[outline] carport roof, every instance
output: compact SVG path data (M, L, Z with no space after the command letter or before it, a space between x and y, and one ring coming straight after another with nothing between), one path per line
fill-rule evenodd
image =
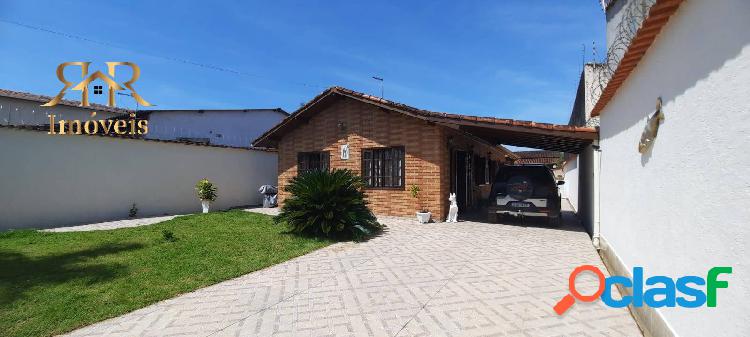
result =
M502 144L574 153L579 153L589 144L598 139L598 130L594 128L565 125L561 125L509 119L463 115L429 111L365 94L341 87L331 87L314 98L270 130L266 132L253 142L253 146L275 147L280 138L299 123L305 121L313 114L320 111L337 99L344 98L350 98L403 114L447 127L463 131L493 144Z

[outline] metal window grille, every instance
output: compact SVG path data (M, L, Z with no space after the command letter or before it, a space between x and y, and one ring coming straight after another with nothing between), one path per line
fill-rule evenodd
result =
M320 152L302 152L298 153L298 174L301 174L313 171L328 171L330 166L330 156L328 151L324 151Z
M405 150L403 146L398 147L378 148L364 149L362 153L362 175L367 187L378 188L404 188L405 162Z

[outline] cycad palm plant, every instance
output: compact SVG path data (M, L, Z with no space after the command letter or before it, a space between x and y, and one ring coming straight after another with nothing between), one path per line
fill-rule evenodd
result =
M349 170L334 170L330 171L314 171L301 174L291 180L284 190L291 195L285 199L279 215L273 220L278 223L285 222L292 232L345 239L353 238L357 240L372 234L381 228L373 214L368 207L362 191L364 184L363 180Z

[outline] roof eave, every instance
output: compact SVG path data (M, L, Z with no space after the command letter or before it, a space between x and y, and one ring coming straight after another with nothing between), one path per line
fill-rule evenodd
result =
M253 141L253 146L274 147L275 143L292 124L298 120L319 103L323 104L326 99L335 95L352 99L432 123L451 126L465 132L464 128L482 128L493 132L518 133L530 137L537 135L548 138L563 139L563 144L555 147L571 148L575 154L585 144L598 139L598 130L594 128L531 122L497 118L460 115L428 111L369 95L360 93L342 87L331 87L317 96L294 113ZM492 144L502 144L503 142L488 142Z

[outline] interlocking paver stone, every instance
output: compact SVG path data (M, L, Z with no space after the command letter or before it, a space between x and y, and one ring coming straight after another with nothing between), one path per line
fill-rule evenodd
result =
M389 227L384 234L362 243L339 243L269 268L176 297L133 312L74 331L70 336L172 336L460 336L642 336L627 309L606 308L601 302L577 303L564 316L558 317L551 308L566 293L568 274L579 264L593 264L605 270L586 233L572 223L558 229L516 224L493 224L473 222L417 224L413 219L382 217L380 221ZM597 281L582 274L577 283L581 292L593 291ZM267 215L275 210L261 209Z

